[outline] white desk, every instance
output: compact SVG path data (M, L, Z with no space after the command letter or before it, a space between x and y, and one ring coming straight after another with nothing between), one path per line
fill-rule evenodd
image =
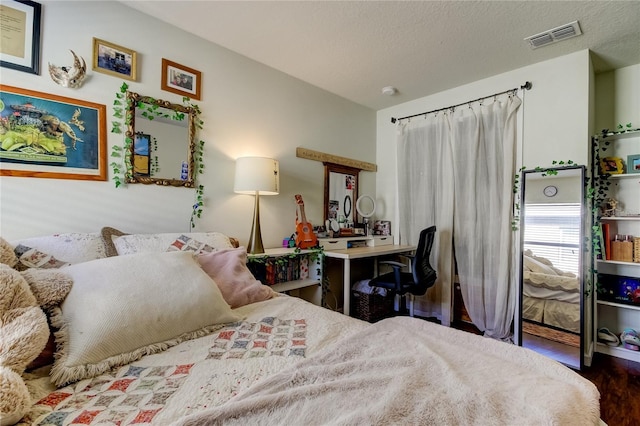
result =
M415 250L417 246L411 245L384 245L373 247L362 247L334 250L325 250L325 256L331 258L343 259L344 264L343 279L344 314L349 316L350 312L351 280L351 265L350 263L352 259L358 259L376 257L386 255L407 253ZM374 262L374 276L377 276L377 262Z

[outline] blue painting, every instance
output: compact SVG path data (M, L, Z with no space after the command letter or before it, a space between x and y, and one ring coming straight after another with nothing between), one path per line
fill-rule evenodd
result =
M105 158L104 150L106 144L104 132L105 106L6 86L0 86L0 161L3 171L15 165L16 170L26 170L39 171L37 166L46 166L46 170L67 169L79 174L100 175L106 174L103 162Z

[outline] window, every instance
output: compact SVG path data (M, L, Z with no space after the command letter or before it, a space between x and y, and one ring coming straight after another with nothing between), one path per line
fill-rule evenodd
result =
M571 272L579 276L579 262L580 256L575 255L581 251L580 233L581 219L581 203L558 203L556 204L527 204L524 225L524 249L532 251L535 256L543 257L551 261L554 267L565 272Z

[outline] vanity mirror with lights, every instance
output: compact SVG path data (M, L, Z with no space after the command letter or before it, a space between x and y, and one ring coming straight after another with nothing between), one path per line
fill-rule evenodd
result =
M521 262L519 315L520 319L519 340L521 345L539 352L575 369L581 369L585 364L585 354L589 352L589 347L592 312L593 296L585 287L585 268L587 257L583 244L585 232L585 169L582 165L541 170L527 170L522 173L522 195L520 217L521 245Z
M131 92L127 92L126 124L127 123L126 137L130 142L128 146L128 162L130 169L127 174L127 183L133 183L154 184L164 186L175 186L194 187L194 156L196 145L195 137L196 133L196 119L197 111L192 107L161 100Z

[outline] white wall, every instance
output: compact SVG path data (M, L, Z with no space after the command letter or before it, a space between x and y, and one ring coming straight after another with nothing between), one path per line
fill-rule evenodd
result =
M525 67L379 111L377 115L377 151L378 171L376 177L376 195L378 203L382 207L377 210L376 217L397 223L396 202L396 125L391 123L391 117L402 117L447 107L520 86L529 80L533 85L532 90L518 93L523 101L519 118L519 139L523 142L522 155L522 164L528 168L551 166L553 160L572 160L579 164L587 164L589 145L589 52L585 50L573 54Z
M598 133L603 129L615 130L617 125L621 124L625 125L630 122L632 123L634 128L640 128L640 64L635 65L596 75L595 107L596 109L595 132Z
M293 233L296 206L293 194L303 194L308 219L314 224L322 222L323 186L323 167L321 163L294 157L297 146L369 162L375 163L375 112L312 86L144 15L117 2L41 1L43 7L41 75L34 75L5 68L0 69L2 84L106 104L109 124L112 116L111 103L123 80L91 71L82 88L68 89L57 85L48 77L47 64L66 65L71 63L70 48L85 59L90 70L92 57L92 38L96 37L135 50L138 54L138 82L130 83L130 90L180 104L181 96L160 90L161 59L166 58L202 72L202 100L198 102L205 124L199 138L205 141L205 172L200 181L205 185L205 207L203 218L197 221L196 230L218 230L237 237L246 245L251 225L253 197L233 193L234 159L248 155L273 157L280 160L281 194L261 199L261 220L264 242L267 247L280 245L283 237ZM106 225L130 232L188 231L194 190L129 184L126 189L116 189L111 181L99 182L33 178L1 177L0 234L8 240L60 232L95 232ZM361 193L375 192L374 173L361 174ZM108 145L122 144L122 135L108 134Z
M628 123L632 123L633 129L640 128L640 64L639 64L596 75L596 82L595 102L596 106L596 124L595 133L599 133L602 129L616 130L619 123L624 126ZM618 200L625 200L620 206L626 214L640 214L640 192L636 178L615 184ZM621 158L627 167L627 156L640 154L638 138L615 142L608 154Z

